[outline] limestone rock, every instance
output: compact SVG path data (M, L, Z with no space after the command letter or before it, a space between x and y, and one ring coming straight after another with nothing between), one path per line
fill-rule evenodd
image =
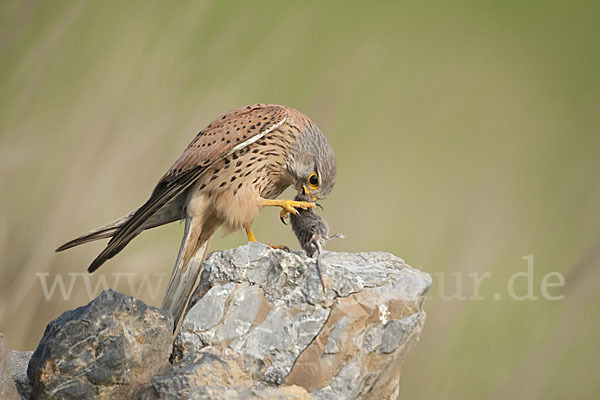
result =
M27 399L31 398L31 386L27 374L27 369L29 361L34 351L13 351L12 352L10 361L13 379L20 395L22 399Z
M222 347L205 347L198 352L189 355L180 360L168 373L155 377L149 387L141 394L141 398L148 400L153 399L289 399L312 399L304 389L296 386L272 387L262 387L256 386L249 372L244 369L243 360L237 353L230 349Z
M186 398L196 389L202 387L214 387L229 388L235 386L251 387L253 383L250 374L244 370L240 357L234 352L226 348L205 348L182 359L167 372L154 378L151 385L141 397L148 399L175 399Z
M243 386L238 386L229 388L225 387L219 387L210 386L199 388L190 394L187 400L311 400L314 398L309 395L305 389L297 386L265 387L261 388L251 388Z
M356 254L325 252L322 257L323 273L327 289L324 294L320 284L314 260L301 253L280 251L258 243L252 243L235 249L212 253L204 263L200 284L195 293L174 346L173 361L185 363L202 349L227 348L237 354L240 363L257 385L280 385L284 387L303 386L315 399L396 398L401 362L418 338L425 319L422 308L425 296L431 284L429 275L411 268L400 259L388 253L362 253ZM190 396L209 396L207 391L218 390L208 386L190 392Z
M135 398L148 399L394 399L397 394L401 362L417 339L424 323L423 301L431 283L429 276L410 267L397 257L386 253L366 253L354 254L326 252L322 254L322 266L327 289L323 292L313 259L300 252L284 252L254 242L236 249L212 253L205 262L200 282L176 340L172 342L172 318L168 312L148 306L136 299L108 290L86 306L67 312L49 324L37 349L33 354L13 352L13 375L23 397L28 399L28 389L33 388L32 397L44 399L112 399ZM26 379L23 366L30 357Z
M27 373L33 387L33 393L36 398L49 399L75 398L79 399L104 398L110 399L133 398L136 391L162 370L169 367L168 359L171 351L173 319L167 311L148 306L139 300L107 289L88 305L66 312L47 326L42 339L30 360Z
M9 349L4 335L0 333L0 399L13 400L19 400L20 397L12 377L11 367L10 363L11 353Z

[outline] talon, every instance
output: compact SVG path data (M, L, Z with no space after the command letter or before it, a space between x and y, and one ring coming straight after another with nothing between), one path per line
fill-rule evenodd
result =
M320 204L315 202L315 205L321 209L322 210L324 210L323 206Z
M297 201L299 207L305 209L311 208L315 208L316 207L316 203L315 202L303 201L299 201L298 203Z
M282 209L280 213L280 219L281 221L284 225L288 225L287 224L285 221L288 217L289 216L288 212L284 209Z
M298 212L295 207L288 205L284 205L286 206L282 206L282 213L286 213L285 214L287 218L288 213L297 214Z

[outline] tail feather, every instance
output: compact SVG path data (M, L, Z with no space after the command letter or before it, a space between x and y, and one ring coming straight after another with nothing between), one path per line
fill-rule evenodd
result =
M107 224L93 230L62 245L55 250L56 252L60 252L79 245L87 243L93 241L105 238L112 237L117 230L121 227L123 223L129 219L134 213L135 211L130 213Z
M107 224L95 229L60 246L54 251L59 252L87 243L101 239L113 237L120 228L134 215L137 210L130 213ZM146 221L142 226L143 230L149 229L173 222L182 219L183 199L177 199L166 206Z
M174 320L174 332L176 332L183 318L185 310L201 272L201 264L205 257L209 245L209 241L205 241L200 247L196 255L191 258L184 269L181 265L177 265L173 272L168 288L160 308L167 309L173 314Z
M174 317L174 332L176 332L184 316L187 305L198 280L202 267L202 263L206 255L212 236L220 224L215 218L205 221L200 227L193 218L187 218L186 221L184 235L175 266L173 269L166 292L161 305L161 308L170 310Z

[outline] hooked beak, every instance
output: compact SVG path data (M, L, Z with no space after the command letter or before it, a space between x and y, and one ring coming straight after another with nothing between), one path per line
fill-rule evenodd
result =
M301 187L300 193L305 197L307 197L312 201L316 201L317 199L317 197L313 194L311 192L307 186L303 184Z

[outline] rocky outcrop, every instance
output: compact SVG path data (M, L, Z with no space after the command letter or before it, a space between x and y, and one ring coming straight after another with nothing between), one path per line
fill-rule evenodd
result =
M148 306L136 299L108 290L88 305L66 313L48 325L43 338L29 363L28 374L35 398L55 399L64 398L223 399L394 399L397 393L401 362L417 339L424 323L423 301L431 283L429 276L408 266L400 259L388 253L365 253L353 254L326 252L322 254L322 265L326 291L322 288L314 260L303 253L280 251L254 242L240 248L212 253L205 262L200 281L178 335L173 342L171 317L165 311Z
M32 385L34 397L51 399L74 398L83 399L99 397L104 398L133 398L135 393L154 376L170 366L168 361L171 350L173 321L169 313L163 310L148 306L139 300L107 289L102 294L87 305L65 313L48 325L41 341L32 356L28 368L28 376Z
M147 399L219 399L227 400L232 399L290 399L307 400L312 399L304 388L293 386L287 386L267 387L263 385L258 385L254 382L250 373L245 367L243 358L232 350L225 347L206 347L196 352L188 355L176 363L172 369L166 374L155 377L145 393L141 397Z
M322 257L323 273L327 290L323 293L314 261L301 253L283 252L258 243L251 243L240 248L211 254L205 262L200 283L175 343L174 361L186 359L202 349L228 348L237 354L254 381L263 385L296 385L304 388L316 399L393 398L397 392L401 362L417 339L424 323L423 301L431 283L430 276L405 265L404 261L388 253L364 253L354 254L325 252Z

